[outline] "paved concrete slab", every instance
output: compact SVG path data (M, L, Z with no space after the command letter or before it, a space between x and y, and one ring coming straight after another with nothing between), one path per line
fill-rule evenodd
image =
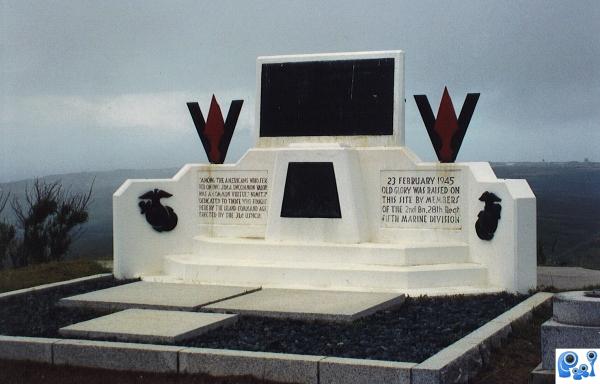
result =
M351 321L373 313L379 310L403 303L406 296L392 293L378 293L308 290L280 289L263 289L263 290L246 295L224 301L204 307L203 310L218 312L226 312L270 317L304 319L315 319L337 321Z
M191 284L161 283L141 281L65 298L60 301L62 306L91 308L105 310L120 310L133 308L178 310L191 311L196 310L203 306L258 290L260 287L247 287Z
M61 328L59 331L62 336L95 339L115 339L121 341L145 342L149 343L158 342L170 343L192 338L215 328L232 324L236 321L237 315L175 311L169 311L138 309L131 309Z
M591 286L596 286L600 285L600 270L594 270L577 267L538 267L538 287L554 287L558 289L571 290L579 290Z

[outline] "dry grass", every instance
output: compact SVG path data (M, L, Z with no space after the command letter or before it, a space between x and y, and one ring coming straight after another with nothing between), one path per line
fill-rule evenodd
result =
M229 377L216 378L202 374L192 375L162 374L120 371L52 365L37 363L0 360L0 383L22 384L47 384L51 383L72 384L104 384L108 383L131 384L257 384L279 384L274 382L262 380L247 376Z
M513 328L513 332L499 350L494 351L490 359L491 364L480 372L480 374L473 380L473 384L525 384L529 382L531 372L541 361L541 348L540 344L541 324L551 317L552 308L546 305L534 310L532 319L528 322L517 326Z

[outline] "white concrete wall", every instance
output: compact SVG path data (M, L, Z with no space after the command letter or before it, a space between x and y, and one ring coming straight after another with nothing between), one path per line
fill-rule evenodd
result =
M465 163L470 171L469 221L466 226L471 256L474 261L484 264L488 267L488 278L491 285L503 287L510 291L526 292L537 286L536 233L536 201L535 196L525 180L507 180L497 179L488 163ZM483 209L484 203L477 200L485 190L492 192L502 199L501 203L502 208L501 215L494 237L490 242L479 239L474 229L478 212Z
M171 179L128 180L113 194L113 235L114 273L117 278L137 277L146 274L156 274L162 271L162 258L165 254L188 252L191 248L191 243L194 232L194 213L189 202L193 200L192 192L193 190L190 170L194 166L186 165ZM155 188L161 189L171 193L173 197L162 200L163 205L172 206L178 217L178 223L176 228L169 232L156 232L146 221L145 216L141 214L138 204L140 200L139 196Z

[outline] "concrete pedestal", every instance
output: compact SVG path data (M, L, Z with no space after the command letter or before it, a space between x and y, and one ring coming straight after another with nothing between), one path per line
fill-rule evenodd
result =
M580 349L580 348L594 350L600 346L600 299L587 297L583 291L575 291L573 292L566 292L555 295L553 303L553 318L543 324L541 330L542 361L541 368L537 371L555 371L555 352L557 348Z
M542 368L541 362L532 372L530 382L532 384L555 384L555 375L553 370L547 370Z

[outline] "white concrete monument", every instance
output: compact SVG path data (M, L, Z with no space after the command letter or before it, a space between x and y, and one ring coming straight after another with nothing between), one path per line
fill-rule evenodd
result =
M186 164L172 179L128 180L113 195L115 275L120 278L140 277L144 280L288 288L397 292L451 293L502 290L524 292L536 286L536 200L526 181L497 179L488 163L451 163L423 162L404 145L404 55L402 51L263 57L257 59L256 143L236 164ZM488 229L485 241L478 234L476 223L488 206L502 206L497 228Z

